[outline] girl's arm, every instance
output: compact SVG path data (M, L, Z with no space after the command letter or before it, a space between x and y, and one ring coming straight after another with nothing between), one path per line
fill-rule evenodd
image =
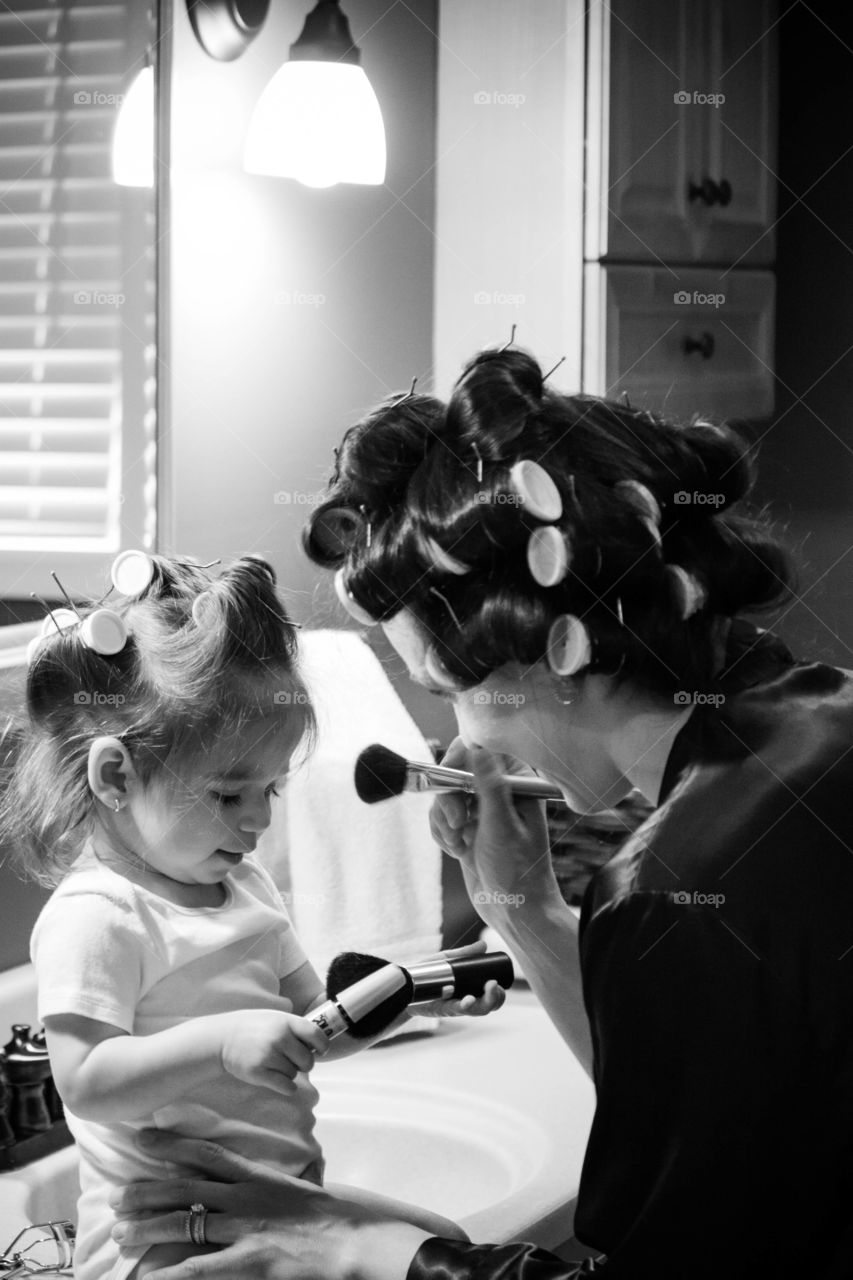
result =
M70 1111L82 1118L103 1122L136 1119L174 1101L176 1097L204 1085L226 1073L244 1081L289 1096L295 1091L294 1078L299 1071L309 1071L314 1065L315 1053L324 1054L328 1045L320 1030L288 1012L249 1009L195 1018L152 1035L134 1036L115 1026L76 1014L52 1015L45 1019L48 1049L57 1090Z

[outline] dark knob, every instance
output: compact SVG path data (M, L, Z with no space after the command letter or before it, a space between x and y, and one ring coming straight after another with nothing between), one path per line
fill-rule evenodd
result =
M695 338L688 335L682 340L682 349L687 356L697 352L706 360L711 358L714 352L715 347L715 343L713 334L704 330L700 338Z
M718 184L709 177L705 177L700 185L690 180L688 186L688 198L691 202L699 200L709 207L719 203L723 208L731 202L733 191L730 183L724 179Z

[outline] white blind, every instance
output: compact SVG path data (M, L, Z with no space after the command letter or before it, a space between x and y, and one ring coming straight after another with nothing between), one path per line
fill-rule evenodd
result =
M0 551L108 551L121 546L123 353L126 348L127 290L123 285L123 192L111 180L110 147L119 96L127 87L129 3L50 3L22 0L0 7Z

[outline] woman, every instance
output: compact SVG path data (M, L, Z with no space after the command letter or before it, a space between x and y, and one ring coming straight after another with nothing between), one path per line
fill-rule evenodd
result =
M416 680L452 700L461 732L446 762L475 769L478 802L451 795L435 801L435 838L460 860L472 901L515 952L548 1014L596 1082L597 1103L574 1222L578 1238L604 1254L594 1272L608 1278L818 1276L833 1280L853 1275L853 848L853 675L830 667L796 662L781 642L737 616L781 602L791 592L789 562L766 525L741 510L754 479L746 447L733 432L701 421L682 428L611 402L553 393L529 355L484 351L467 366L447 407L427 397L408 396L376 410L344 436L327 504L316 511L305 539L309 556L337 571L337 594L361 622L379 621ZM215 1180L127 1190L125 1211L173 1210L149 1222L130 1220L133 1239L175 1238L194 1198L210 1207L208 1238L236 1247L160 1276L322 1276L364 1280L555 1280L573 1271L530 1245L484 1246L437 1240L366 1215L356 1206L336 1226L321 1192L293 1187L283 1208L280 1177L158 1134L164 1152ZM497 775L508 762L557 783L574 810L610 808L636 786L657 809L589 885L578 930L551 871L541 805L513 800Z

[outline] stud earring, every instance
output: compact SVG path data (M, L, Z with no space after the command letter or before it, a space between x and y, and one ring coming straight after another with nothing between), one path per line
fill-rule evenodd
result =
M119 800L118 797L114 798L114 811L117 813L121 810L121 805Z

